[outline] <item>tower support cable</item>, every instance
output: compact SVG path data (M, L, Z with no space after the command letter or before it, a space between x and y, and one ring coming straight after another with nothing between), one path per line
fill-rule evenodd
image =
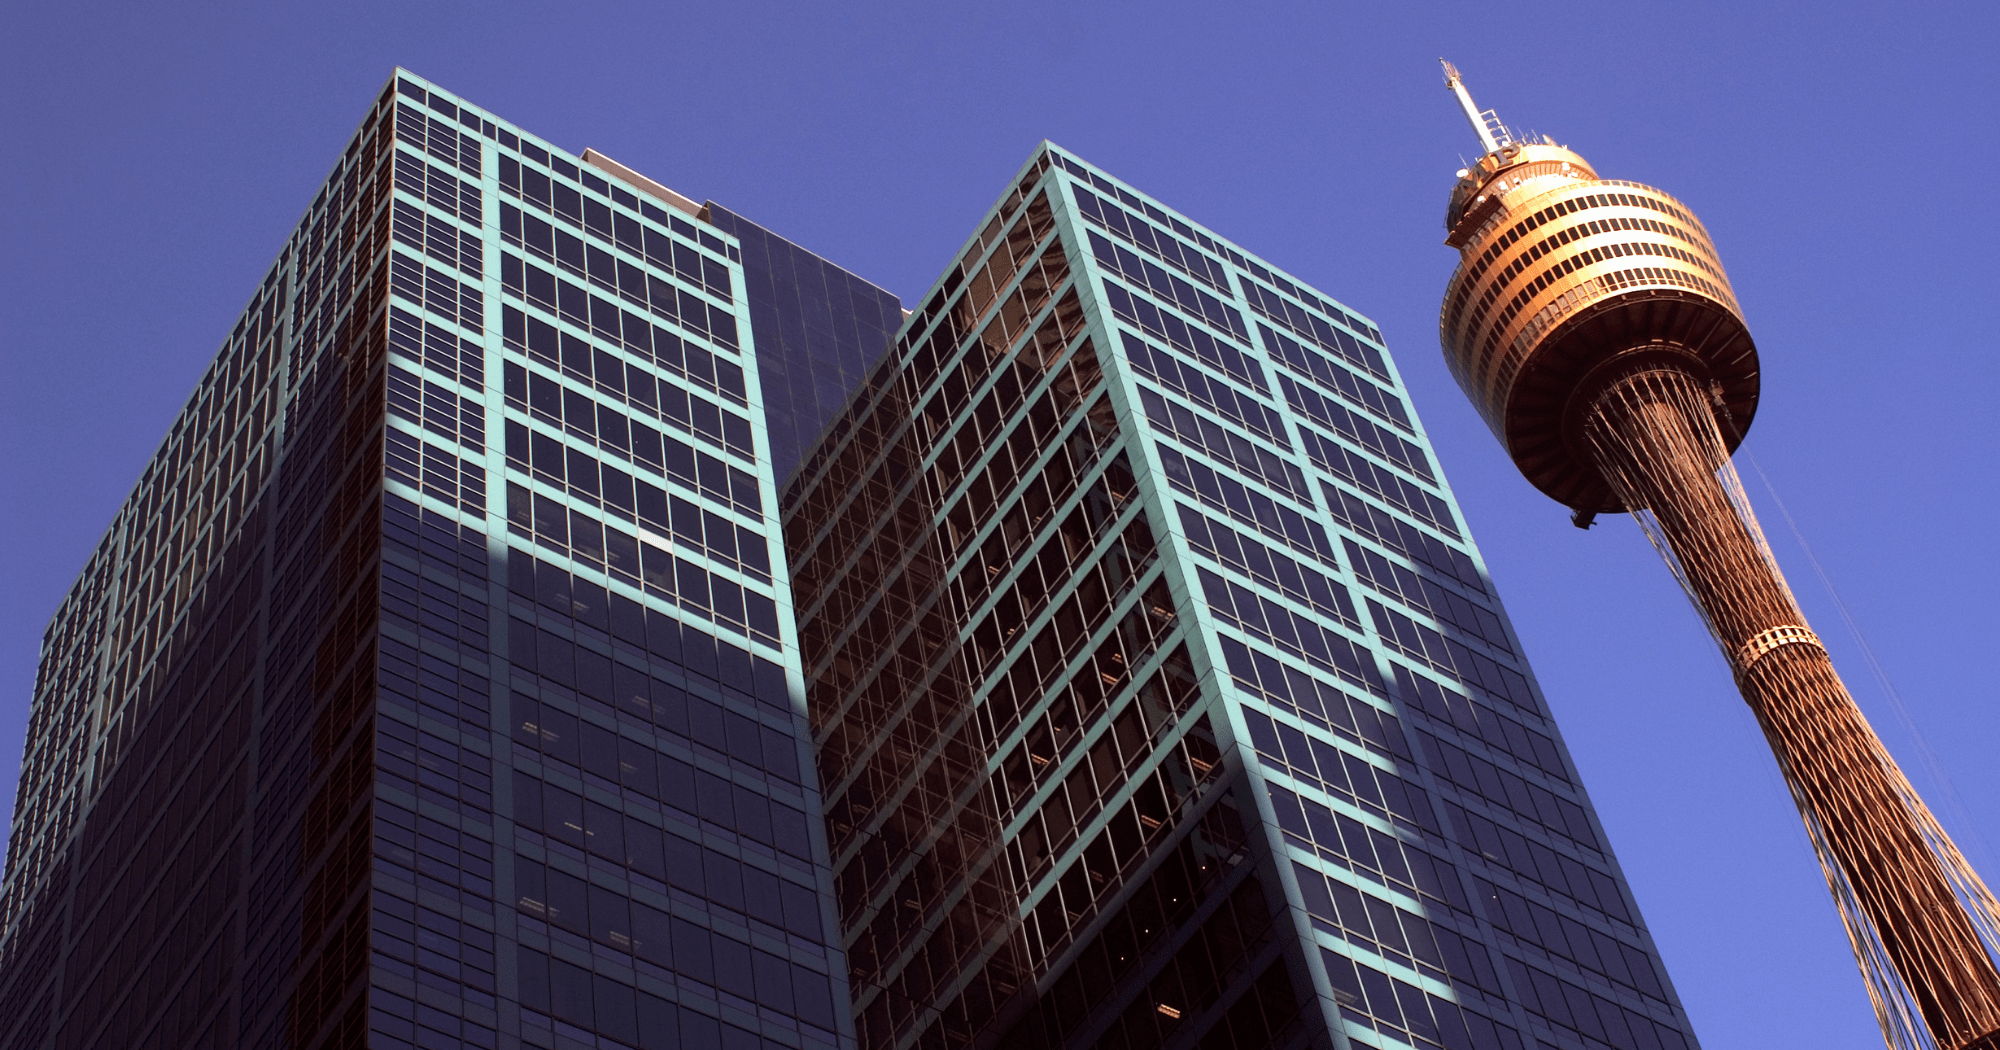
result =
M1733 669L1739 690L1755 714L1800 807L1874 993L1878 1013L1916 1015L1890 1018L1892 1029L1919 1018L1943 1047L1989 1046L2000 1027L2000 981L1974 915L1991 924L1993 899L1955 850L1933 849L1943 836L1849 694L1769 555L1758 523L1738 511L1722 473L1734 474L1708 399L1695 376L1676 368L1642 365L1608 383L1589 408L1583 429L1602 473L1627 506L1643 509ZM1886 988L1884 966L1901 978Z

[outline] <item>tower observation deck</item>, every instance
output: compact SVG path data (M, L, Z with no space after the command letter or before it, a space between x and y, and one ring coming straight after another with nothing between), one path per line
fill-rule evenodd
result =
M1601 179L1583 157L1550 141L1522 142L1472 99L1448 62L1447 79L1486 151L1457 177L1446 216L1447 244L1462 254L1442 301L1439 338L1451 372L1530 483L1572 509L1581 527L1601 512L1630 512L1639 520L1703 616L1761 726L1791 789L1846 925L1886 1039L1891 1047L2000 1050L2000 909L1891 758L1846 690L1775 563L1730 462L1756 411L1761 386L1757 352L1712 240L1689 208L1654 187Z

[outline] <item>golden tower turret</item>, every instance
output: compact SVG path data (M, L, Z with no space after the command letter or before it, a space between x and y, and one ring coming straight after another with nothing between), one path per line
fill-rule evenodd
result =
M1727 413L1721 424L1726 447L1733 452L1755 413L1760 385L1756 352L1708 232L1683 204L1658 189L1634 183L1601 180L1582 156L1552 143L1524 144L1486 132L1491 150L1458 175L1446 217L1447 244L1461 251L1462 262L1447 288L1439 327L1448 367L1526 477L1543 492L1584 514L1628 510L1565 428L1605 378L1637 356L1668 353L1682 360ZM1456 93L1465 95L1454 71L1450 79ZM1468 111L1483 133L1487 127L1475 111Z
M1583 157L1552 142L1518 143L1491 111L1479 111L1453 67L1445 62L1446 78L1486 152L1460 172L1448 206L1446 243L1462 254L1441 306L1440 339L1451 372L1530 483L1573 510L1576 524L1587 527L1598 512L1631 511L1645 528L1714 634L1786 777L1840 909L1885 1035L1891 1047L2000 1050L2000 908L1936 822L1856 707L1775 564L1730 461L1758 406L1758 355L1712 240L1691 209L1651 186L1600 179Z

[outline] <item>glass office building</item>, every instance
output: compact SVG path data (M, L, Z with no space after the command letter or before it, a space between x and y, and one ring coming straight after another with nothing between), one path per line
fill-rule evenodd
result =
M902 317L895 299L765 232L716 214L598 155L568 153L403 72L376 100L47 631L0 906L0 1048L95 1047L845 1047L853 1044L778 524L774 461L799 458L796 428L767 429L759 349L767 337L800 359L885 344ZM816 403L777 381L781 403Z
M101 1047L752 1048L1407 1046L1683 1050L1691 1035L1375 328L1349 311L1053 146L1040 147L919 309L716 204L698 204L595 152L569 154L401 71L373 105L47 631L0 905L0 1050Z
M1098 170L1044 143L1024 167L785 491L783 515L858 1034L862 1047L1444 1047L1453 1050L1683 1050L1696 1044L1378 333L1368 321Z

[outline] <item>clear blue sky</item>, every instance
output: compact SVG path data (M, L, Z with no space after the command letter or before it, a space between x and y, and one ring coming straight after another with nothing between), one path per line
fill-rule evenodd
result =
M1629 519L1581 533L1516 475L1440 366L1435 332L1437 299L1455 258L1438 242L1452 171L1477 147L1441 83L1435 57L1455 59L1484 106L1581 151L1604 176L1658 184L1693 206L1715 234L1764 356L1765 404L1746 446L1785 500L1956 787L1955 811L1872 676L1754 471L1745 471L1781 558L1865 708L1988 879L2000 878L2000 717L1994 713L1996 384L1996 17L1987 5L1675 4L511 4L11 4L0 20L0 197L0 543L0 768L14 776L42 627L391 67L400 63L574 150L593 146L697 199L712 198L910 299L920 295L1037 140L1050 137L1371 315L1386 334L1705 1046L1711 1049L1881 1045L1837 919L1773 762L1700 625Z

